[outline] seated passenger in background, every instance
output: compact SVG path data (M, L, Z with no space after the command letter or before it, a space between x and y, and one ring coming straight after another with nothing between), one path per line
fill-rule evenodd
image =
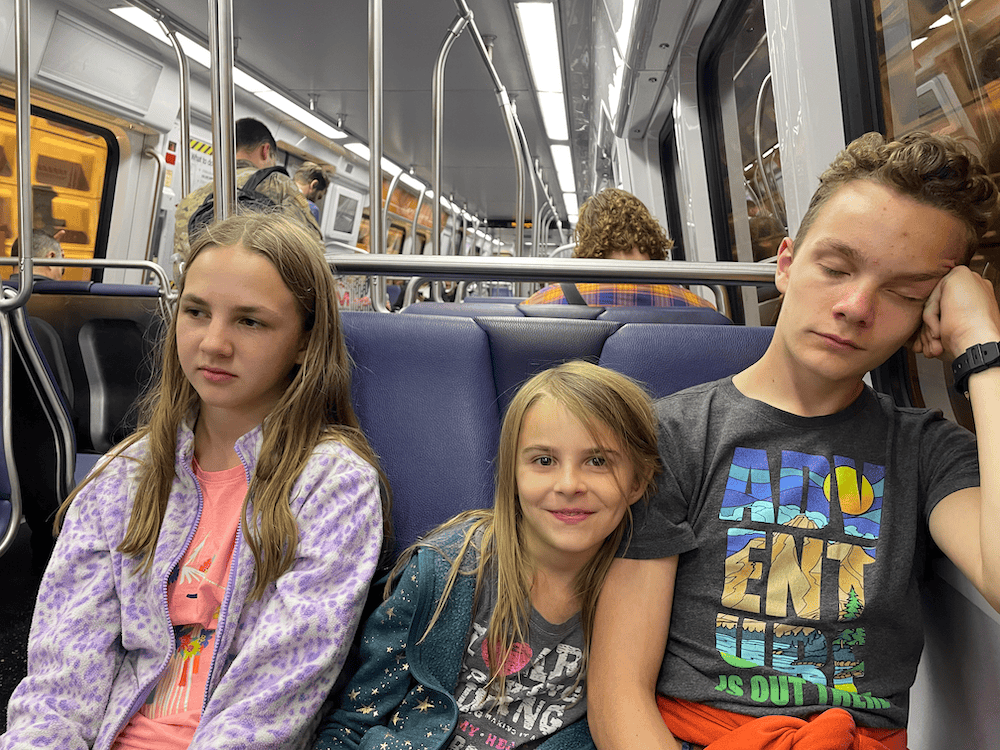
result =
M35 259L62 259L64 255L60 243L55 239L42 231L34 230L31 234L32 253L31 257ZM65 268L46 265L33 264L33 280L62 280ZM16 238L12 243L11 254L13 258L19 257L20 249L20 238ZM14 273L9 280L17 282L20 274Z
M582 206L574 233L576 246L572 257L625 260L665 260L672 243L642 202L632 194L615 188L608 188L588 199ZM574 304L600 306L652 306L659 307L686 306L715 308L710 302L679 286L666 284L563 283L547 286L529 297L523 304Z
M623 375L583 362L571 362L533 376L513 399L502 424L494 509L463 512L403 553L387 585L387 598L366 623L361 644L361 667L339 697L338 707L323 723L315 749L399 747L494 750L529 746L545 750L593 748L586 722L585 672L595 603L605 572L622 538L630 504L649 494L659 464L651 402L643 390Z
M384 510L380 501L378 462L359 428L350 401L349 361L340 329L332 278L317 240L285 216L249 214L211 225L197 236L179 286L179 304L166 329L160 375L137 432L115 448L60 508L61 531L39 590L28 644L28 674L11 696L2 750L82 748L208 750L290 747L309 730L347 655L382 547Z
M616 748L830 748L905 749L909 695L923 642L920 587L933 541L996 609L1000 610L1000 448L993 433L1000 422L1000 315L991 285L965 266L998 213L998 190L977 160L955 139L915 132L890 143L871 133L847 146L823 175L794 241L784 238L778 253L776 283L784 298L771 343L760 361L733 377L670 395L657 403L664 473L645 519L637 514L632 544L612 566L597 607L590 685L592 728L600 750ZM935 411L897 407L890 396L872 391L862 379L910 341L927 356L958 357L956 384L969 394L982 441Z
M322 200L329 185L329 181L323 168L312 162L307 161L301 165L294 175L294 182L308 202L310 212L318 224L320 220L320 214L317 202Z

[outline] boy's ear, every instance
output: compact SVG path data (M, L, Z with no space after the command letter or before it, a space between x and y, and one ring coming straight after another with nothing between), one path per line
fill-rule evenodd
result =
M780 293L784 294L787 288L789 269L793 260L794 244L792 238L786 237L779 246L776 266L775 283Z

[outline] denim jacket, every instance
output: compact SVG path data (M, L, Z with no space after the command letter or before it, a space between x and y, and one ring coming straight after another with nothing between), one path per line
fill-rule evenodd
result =
M394 593L379 606L365 624L361 641L361 666L339 697L338 708L323 721L314 750L415 750L439 750L447 746L456 726L459 711L454 695L469 638L475 600L475 568L478 558L474 543L462 563L463 572L456 580L445 607L427 638L421 640L443 592L453 557L465 532L463 527L434 538L435 547L421 547L398 580ZM585 717L557 731L538 745L538 750L595 750Z

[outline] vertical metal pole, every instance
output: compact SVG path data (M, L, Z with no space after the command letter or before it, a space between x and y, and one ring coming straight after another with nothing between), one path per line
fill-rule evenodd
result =
M410 252L412 254L421 254L417 252L418 227L419 216L426 193L426 189L422 189L419 194L412 222Z
M516 121L511 102L505 88L501 87L497 93L497 97L503 113L504 121L515 157L516 185L515 221L516 229L516 244L514 257L520 257L524 243L524 160L518 134Z
M180 128L180 138L179 151L181 163L180 195L185 196L191 192L190 125L190 76L187 56L184 52L174 31L165 21L162 16L157 16L157 22L163 32L167 37L173 47L178 64L180 81L179 86L180 108L179 118Z
M233 42L232 0L209 0L211 71L214 172L215 219L220 220L233 215L236 209L234 101L233 84L234 47Z
M382 171L381 167L383 126L382 107L383 80L382 75L383 49L383 0L369 0L368 93L368 123L370 156L369 160L370 218L370 251L374 253L385 253L385 228L381 212L382 188Z
M388 214L392 195L395 191L399 182L402 172L398 172L391 180L388 189L382 208L381 215L382 225L384 229L381 242L377 252L388 253L388 231L389 227ZM372 276L370 285L372 305L377 312L390 312L386 291L386 276Z
M33 199L31 171L30 134L29 15L28 0L15 0L15 21L16 50L15 71L16 82L15 105L17 200L17 223L20 252L18 269L20 283L17 295L12 299L4 299L0 294L0 310L13 309L25 303L31 294L33 269L32 254ZM10 349L5 347L3 351L5 362L10 353Z
M432 185L434 196L434 207L432 227L432 246L434 255L441 255L440 240L441 231L440 206L440 197L442 193L443 171L442 157L443 149L444 91L445 66L450 49L467 24L471 15L470 10L468 16L460 14L454 18L445 35L433 70L432 83Z
M531 256L538 256L537 230L539 207L536 183L537 177L531 157L527 140L522 126L516 114L516 107L512 104L511 113L519 141L521 155L528 167L532 196L532 241Z

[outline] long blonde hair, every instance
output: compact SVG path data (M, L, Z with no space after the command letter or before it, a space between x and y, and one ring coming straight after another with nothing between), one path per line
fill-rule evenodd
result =
M653 490L653 480L661 467L657 445L657 425L649 396L633 379L583 361L572 361L534 375L517 393L504 416L499 443L494 509L466 511L453 518L407 549L398 561L385 589L388 596L392 582L419 547L431 547L445 554L433 541L440 531L467 526L452 562L442 595L422 639L426 638L443 610L459 575L468 573L461 563L472 544L478 545L479 559L474 572L476 601L481 591L484 577L491 569L497 573L496 603L486 633L486 639L490 677L497 695L504 695L506 675L504 668L516 642L527 641L530 596L534 571L524 553L521 509L516 484L518 443L527 410L544 396L561 404L586 426L596 440L598 429L604 426L617 438L625 455L631 460L634 476L626 480L646 484L642 500L647 501ZM630 514L628 510L623 520L579 573L574 584L580 605L585 647L580 676L584 675L598 596L608 569L621 542Z
M318 442L329 439L341 442L374 467L388 489L376 457L360 428L350 400L350 361L342 335L333 278L318 241L282 214L241 214L206 227L194 239L178 289L182 295L188 271L201 252L214 247L239 247L264 256L275 268L298 303L308 339L302 364L292 369L285 392L263 424L262 443L242 511L244 533L254 557L256 574L250 600L256 599L294 563L299 528L289 506L290 492ZM111 452L116 456L144 437L149 443L141 464L130 520L119 552L144 558L146 571L150 570L175 473L176 440L182 420L196 412L200 397L182 370L176 346L177 316L172 314L161 340L161 366L158 380L140 406L140 428ZM391 538L391 518L388 494L383 492L383 515L386 538ZM61 506L55 522L58 528L70 505L91 475Z

